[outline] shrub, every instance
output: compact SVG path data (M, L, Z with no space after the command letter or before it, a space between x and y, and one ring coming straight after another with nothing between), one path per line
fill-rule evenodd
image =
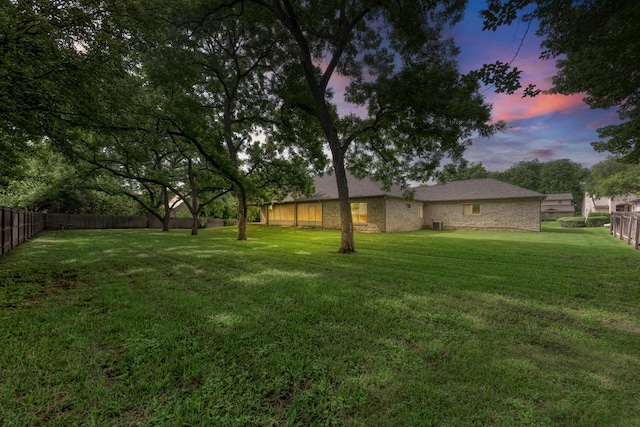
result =
M556 221L560 224L561 227L568 228L578 228L585 227L586 225L585 218L583 217L562 217L564 218L560 218Z
M587 223L587 227L600 227L607 223L610 223L610 214L596 213L597 214L591 213L589 216L586 221Z

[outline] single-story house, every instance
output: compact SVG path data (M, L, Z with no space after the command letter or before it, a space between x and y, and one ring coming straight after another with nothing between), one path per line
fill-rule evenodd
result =
M541 208L543 220L547 220L556 219L564 217L571 217L575 215L575 210L572 203L573 197L572 193L558 193L554 194L548 194L542 202Z
M409 231L425 228L530 231L540 231L542 194L493 179L479 179L452 182L444 185L422 186L406 191L395 185L388 191L381 190L380 185L368 179L357 179L348 174L349 190L354 230L384 232ZM341 225L338 193L334 176L326 174L315 178L315 194L309 197L291 198L261 206L261 223L269 225L319 227L339 230Z
M625 195L610 197L593 198L590 194L585 193L582 208L582 214L585 218L592 212L600 213L627 212L640 212L640 199L638 195L633 193L629 193Z

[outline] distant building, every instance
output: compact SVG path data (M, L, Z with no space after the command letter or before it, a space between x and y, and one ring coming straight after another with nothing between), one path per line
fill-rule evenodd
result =
M625 195L610 197L595 198L585 192L583 203L582 214L585 218L591 213L595 212L600 213L625 212L640 212L640 199L636 193L629 193Z
M557 193L553 194L548 194L541 204L542 220L549 220L573 216L575 215L575 210L573 204L573 197L571 193Z

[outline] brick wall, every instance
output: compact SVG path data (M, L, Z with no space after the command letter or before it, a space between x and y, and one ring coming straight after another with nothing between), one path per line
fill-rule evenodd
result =
M541 221L540 200L534 199L512 199L501 201L497 200L479 201L471 201L467 202L480 204L480 215L463 215L463 202L433 202L425 204L424 222L427 227L431 227L432 221L443 221L444 229L468 229L514 231L541 231Z
M419 218L419 208L424 202L408 201L402 199L390 198L386 200L386 231L390 232L411 231L423 228L423 218Z

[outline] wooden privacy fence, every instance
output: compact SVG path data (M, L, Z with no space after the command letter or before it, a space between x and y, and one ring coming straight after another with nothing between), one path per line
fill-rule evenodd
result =
M640 248L640 213L618 212L611 214L610 230L610 234L622 240L626 240L628 244L633 245L636 249Z
M70 229L151 228L162 228L162 223L154 217L138 216L92 215L48 213L38 213L0 206L0 223L1 227L0 244L0 256L32 237L44 229L54 230ZM192 229L192 218L171 218L169 229ZM225 225L224 220L215 218L209 218L201 225L210 228L221 227Z
M118 228L122 229L129 228L162 228L162 223L156 217L135 216L97 215L68 214L46 213L45 229L101 229ZM192 218L171 218L169 225L169 229L191 229L192 225ZM220 227L224 225L223 219L208 218L204 225L208 228Z
M1 226L0 245L0 255L3 255L11 249L26 241L44 229L45 223L45 219L44 214L32 212L0 206L0 222Z
M86 215L74 214L46 213L45 229L95 229L118 228L148 228L148 218L143 216L126 216L104 215Z

